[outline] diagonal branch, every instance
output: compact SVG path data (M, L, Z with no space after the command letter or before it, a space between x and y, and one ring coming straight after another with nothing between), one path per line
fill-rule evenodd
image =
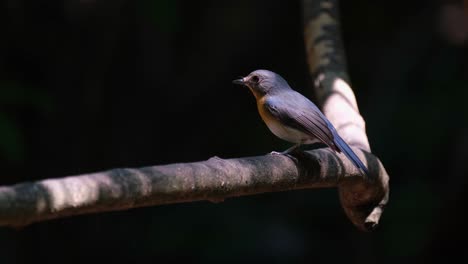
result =
M355 225L362 230L371 230L377 225L384 207L388 199L388 175L379 160L371 154L364 126L364 121L359 113L355 97L347 82L343 53L339 36L336 1L305 1L304 4L306 27L305 35L311 73L315 81L317 95L322 104L324 112L336 127L338 131L354 148L357 155L366 162L370 172L369 178L364 178L344 155L335 153L327 148L296 154L297 163L287 157L279 155L271 155L224 160L216 157L202 162L174 164L133 169L115 169L102 172L0 187L0 226L20 226L43 220L88 213L122 210L137 207L206 200L218 202L226 198L260 193L312 188L338 187L342 204L348 216Z
M304 24L304 37L310 73L314 81L314 91L321 104L324 113L337 129L339 133L351 146L370 152L370 145L365 130L365 122L360 114L355 96L350 86L346 67L345 54L340 29L338 0L303 0ZM373 169L369 178L360 175L356 177L343 179L338 186L341 201L346 213L352 222L362 230L372 230L377 226L384 208L388 201L389 193L389 177L382 165L377 172Z

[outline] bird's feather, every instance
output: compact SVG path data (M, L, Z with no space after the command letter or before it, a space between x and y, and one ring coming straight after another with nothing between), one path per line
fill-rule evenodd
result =
M266 100L264 105L267 111L275 118L279 120L282 124L300 131L311 136L315 137L336 151L341 152L335 145L333 139L333 134L326 122L321 116L318 108L314 107L313 103L307 100L307 104L293 104L298 100L303 101L302 97L305 99L302 95L296 96L293 94L289 97L297 97L292 100L275 100L274 97ZM298 105L305 106L299 108Z
M344 140L339 135L334 127L318 108L318 107L305 97L298 93L292 90L281 94L281 100L276 99L277 97L273 96L264 101L265 109L275 118L283 124L289 127L293 128L318 139L338 153L343 152L348 159L358 168L362 170L365 174L369 174L367 168Z
M341 150L345 155L356 167L360 169L368 176L369 172L367 168L353 151L347 143L336 133L335 136L335 143Z

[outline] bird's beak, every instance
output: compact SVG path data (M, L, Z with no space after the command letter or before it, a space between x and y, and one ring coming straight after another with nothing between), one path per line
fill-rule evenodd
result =
M240 79L233 80L232 83L235 84L242 85L246 85L246 82L245 84L244 78L240 78Z

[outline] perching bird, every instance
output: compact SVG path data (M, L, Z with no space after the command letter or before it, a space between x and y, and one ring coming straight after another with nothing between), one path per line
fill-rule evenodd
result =
M339 135L333 126L315 104L299 93L293 90L281 76L273 72L266 70L255 70L246 77L232 81L233 83L247 86L255 96L259 113L266 124L273 134L282 139L297 144L282 153L287 154L294 150L302 144L309 144L321 142L327 145L333 150L338 153L343 152L346 156L355 166L366 174L368 174L368 169L343 139Z

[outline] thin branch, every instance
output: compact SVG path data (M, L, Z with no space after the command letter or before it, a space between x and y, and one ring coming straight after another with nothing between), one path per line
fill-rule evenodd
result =
M355 96L350 86L346 66L345 54L341 36L338 0L303 0L304 24L304 37L310 73L314 82L314 91L321 104L324 113L337 129L340 135L352 146L370 152L370 145L365 130L365 122L360 114ZM341 182L338 186L342 205L351 221L362 230L372 230L377 226L384 208L388 201L389 196L388 175L382 166L378 174L371 173L369 180L362 175L350 180ZM369 203L362 197L373 196L374 203Z
M372 230L378 223L384 207L388 200L388 175L379 160L371 154L364 126L364 121L360 115L353 92L347 83L347 79L337 17L336 1L314 1L304 1L305 19L305 36L311 73L315 81L317 95L322 104L324 112L344 138L352 145L355 152L368 166L370 173L367 179L354 167L344 155L335 153L328 148L295 154L296 161L281 155L270 155L226 160L215 157L203 162L173 164L135 169L115 169L103 172L0 187L0 226L22 226L38 221L88 213L121 210L137 207L206 200L218 202L231 197L298 189L313 188L338 187L342 204L348 216L355 225L362 230Z

